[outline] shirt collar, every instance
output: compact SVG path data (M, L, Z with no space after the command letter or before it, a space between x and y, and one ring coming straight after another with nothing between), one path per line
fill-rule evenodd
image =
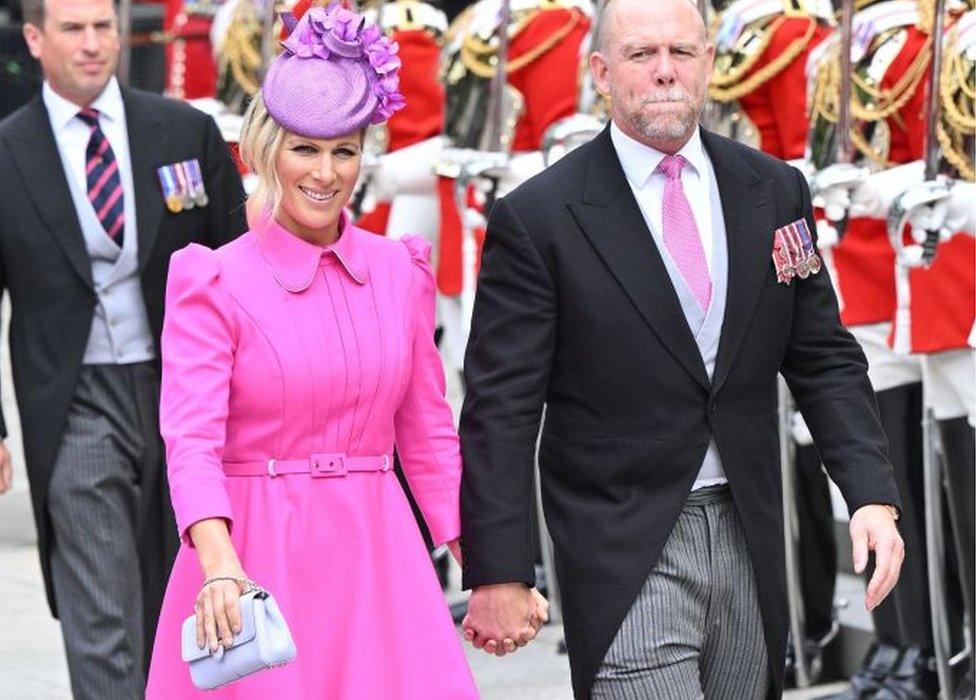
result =
M45 79L42 90L43 100L50 116L52 127L55 133L59 132L71 123L82 107L61 96L52 89L49 83ZM99 111L100 115L113 122L121 122L124 118L124 105L120 89L116 78L112 76L101 94L91 103L90 107Z
M638 189L643 188L660 163L667 154L633 139L622 131L615 122L611 122L610 132L612 141L625 175L632 186ZM706 172L707 162L699 128L696 128L689 139L675 155L682 155L693 169L701 176Z
M280 286L293 293L301 292L309 287L323 258L332 256L339 261L340 265L357 284L365 284L368 278L368 267L361 235L366 235L349 222L348 215L343 211L340 221L340 237L331 245L324 248L311 243L290 232L275 219L268 215L263 216L253 229L262 254L271 267L276 280Z

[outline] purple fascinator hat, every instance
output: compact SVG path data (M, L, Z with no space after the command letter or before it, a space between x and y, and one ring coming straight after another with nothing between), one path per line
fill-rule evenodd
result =
M312 7L293 26L288 37L283 41L284 51L272 62L262 88L263 101L270 116L286 130L311 138L334 138L357 131L371 124L381 123L405 106L404 96L399 92L399 68L398 45L390 40L374 25L367 25L363 17L338 3L326 7ZM294 17L288 17L286 27L294 22Z

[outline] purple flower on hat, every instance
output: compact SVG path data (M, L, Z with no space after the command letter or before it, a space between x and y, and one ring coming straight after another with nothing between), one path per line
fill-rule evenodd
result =
M370 64L379 75L383 76L399 70L401 66L401 62L397 54L400 46L395 42L391 42L386 36L382 36L366 47L366 52L369 58Z
M338 38L346 42L352 42L358 38L363 19L351 11L338 5L334 5L329 8L336 10L328 14L323 24L326 30L330 31L335 34Z
M309 12L308 21L300 21L283 43L284 48L292 54L300 58L306 59L311 58L329 59L331 54L321 40L321 32L316 24L314 12L323 8L312 8Z
M380 102L378 107L371 120L371 124L378 124L383 122L390 118L393 114L406 106L406 101L402 94L398 92L392 92L394 93L378 94Z
M405 100L399 89L399 71L401 67L397 44L385 37L376 25L366 25L363 16L334 3L327 8L311 7L299 21L283 44L286 51L273 62L263 87L264 101L273 118L288 129L311 137L328 137L351 132L369 123L380 124L406 105ZM338 92L332 88L343 86Z

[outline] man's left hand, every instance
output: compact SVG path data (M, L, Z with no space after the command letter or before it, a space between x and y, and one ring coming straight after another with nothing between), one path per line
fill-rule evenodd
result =
M865 602L868 610L872 610L880 604L897 583L905 554L903 541L896 526L896 512L891 505L871 504L860 507L853 515L850 522L854 570L860 575L867 567L869 551L873 550L875 554L875 569L867 587Z

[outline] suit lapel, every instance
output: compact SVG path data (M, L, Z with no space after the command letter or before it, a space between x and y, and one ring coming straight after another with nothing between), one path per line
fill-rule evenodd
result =
M727 377L753 315L758 298L769 269L775 223L772 193L769 182L760 178L735 149L722 138L702 130L703 143L714 167L724 215L729 263L727 302L712 385L712 394L718 392Z
M40 219L59 245L72 266L88 287L93 288L91 261L86 249L83 235L52 129L40 92L27 107L32 113L18 139L8 139L7 143L15 168L23 181Z
M689 327L665 265L621 168L607 128L589 145L584 201L567 203L571 212L584 233L654 333L690 375L707 390L709 382L700 352Z
M122 93L125 110L136 205L139 271L144 271L157 238L164 204L156 170L163 162L168 142L168 133L163 127L162 120L154 113L131 91L123 89Z

